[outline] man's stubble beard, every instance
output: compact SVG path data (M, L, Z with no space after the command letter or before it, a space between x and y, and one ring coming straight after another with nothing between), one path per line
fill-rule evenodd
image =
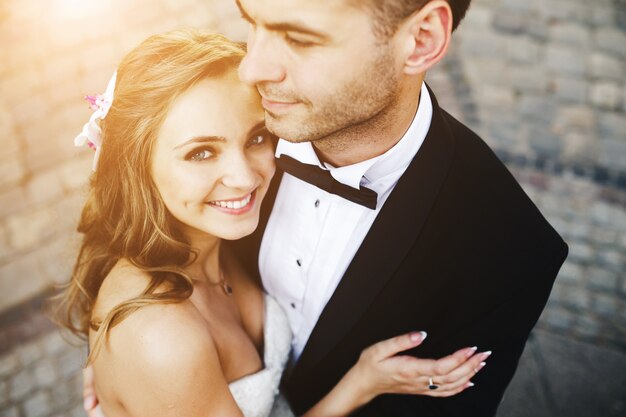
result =
M300 117L296 112L283 115L275 115L266 110L266 124L269 130L277 136L294 143L313 142L317 148L322 149L326 152L336 152L343 151L353 146L364 146L377 138L373 133L385 128L397 112L398 78L395 72L393 58L389 49L383 47L378 56L361 74L352 78L351 82L344 84L339 92L325 95L324 101L313 103L304 100L297 104L303 107L304 116Z

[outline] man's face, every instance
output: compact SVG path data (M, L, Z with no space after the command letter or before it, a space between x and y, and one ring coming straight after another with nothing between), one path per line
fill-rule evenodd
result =
M251 23L248 38L248 52L239 69L240 78L246 83L256 86L261 95L268 129L278 136L294 142L314 141L360 125L376 116L392 103L398 93L399 66L395 59L391 44L384 44L374 35L370 13L348 4L348 0L237 0L243 16Z

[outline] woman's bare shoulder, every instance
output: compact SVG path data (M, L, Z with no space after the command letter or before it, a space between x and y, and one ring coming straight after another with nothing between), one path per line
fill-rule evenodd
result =
M227 409L237 414L236 404L229 395L227 382L223 374L217 349L205 320L189 300L178 303L157 303L142 307L134 311L110 330L103 348L95 359L96 380L109 392L124 404L130 415L165 415L161 411L175 409L184 415L196 415L190 410L202 409L209 410ZM127 297L140 294L150 278L130 265L121 265L106 279L113 278L107 283L105 303L113 305Z

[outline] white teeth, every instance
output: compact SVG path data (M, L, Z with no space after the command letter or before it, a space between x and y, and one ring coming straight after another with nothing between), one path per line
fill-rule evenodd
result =
M233 209L240 209L247 206L250 202L251 200L252 194L248 194L244 199L236 201L213 201L209 203L209 204L217 206L224 208Z

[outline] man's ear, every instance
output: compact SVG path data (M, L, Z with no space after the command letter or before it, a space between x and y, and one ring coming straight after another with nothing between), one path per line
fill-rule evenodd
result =
M402 23L396 35L400 37L404 55L404 74L413 75L425 72L442 59L447 51L451 39L453 18L451 8L446 0L430 0L421 9L415 12Z

